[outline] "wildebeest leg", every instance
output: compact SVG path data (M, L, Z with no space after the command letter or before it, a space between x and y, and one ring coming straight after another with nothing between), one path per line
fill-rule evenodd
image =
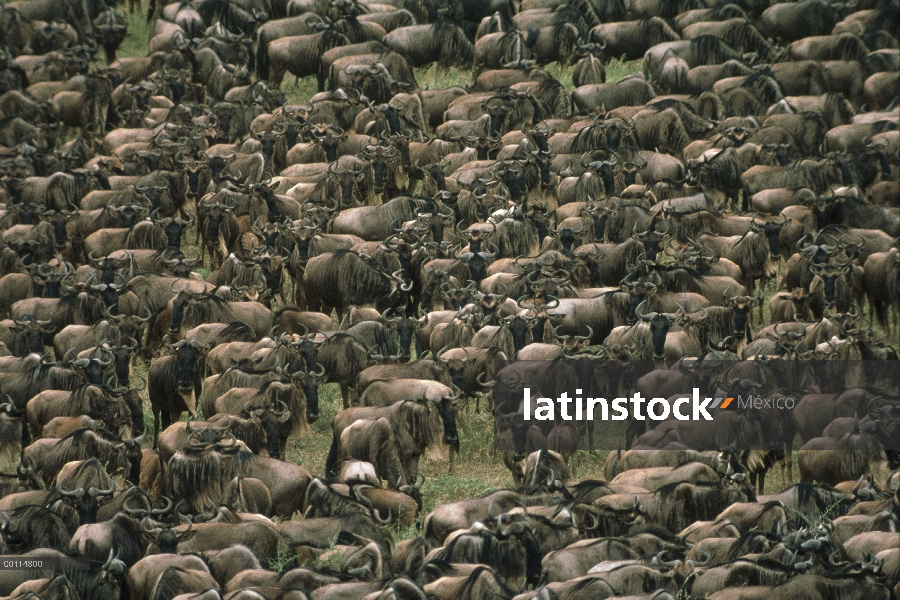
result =
M160 409L156 407L153 407L154 423L154 449L158 449L159 436L160 430Z
M452 475L454 470L455 458L456 455L459 454L460 449L458 444L454 444L449 447L449 474Z
M593 451L594 447L593 439L594 427L594 422L591 420L587 422L588 446L588 450L589 452Z
M338 385L340 385L341 393L343 401L343 408L346 409L350 407L349 398L349 386L346 382L342 382Z
M759 283L762 291L763 296L767 287L768 281L768 277L761 278ZM758 302L758 312L761 324L763 321L763 308L764 302Z
M626 451L630 449L633 441L645 433L646 433L646 422L632 419L628 423L625 435L625 447Z

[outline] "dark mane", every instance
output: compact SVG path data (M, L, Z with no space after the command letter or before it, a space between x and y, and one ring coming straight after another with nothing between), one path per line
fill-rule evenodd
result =
M445 19L439 19L432 26L433 35L432 40L433 47L439 50L439 65L444 66L449 66L453 64L471 64L473 58L474 46L459 27L452 21Z
M199 302L191 302L185 309L182 323L182 327L187 328L192 328L202 324L216 322L230 322L235 321L229 302L210 293L203 294L203 301Z

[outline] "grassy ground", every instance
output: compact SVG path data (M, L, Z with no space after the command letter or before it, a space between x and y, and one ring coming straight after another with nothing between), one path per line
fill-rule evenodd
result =
M478 496L498 488L513 486L513 480L492 445L492 422L483 402L479 413L471 406L462 414L460 427L461 453L457 458L453 473L449 475L447 462L436 463L424 457L419 470L427 477L422 489L424 501L422 517L437 504ZM341 399L337 384L323 385L320 391L321 418L313 425L313 434L298 440L291 440L286 451L288 460L302 465L313 474L322 474L330 442L330 422L341 407ZM415 69L416 79L422 88L439 88L459 85L464 86L472 82L471 73L455 68L445 69L433 66ZM147 43L152 24L148 24L143 11L130 16L129 34L119 51L121 57L146 55ZM602 478L602 469L608 451L583 452L578 458L577 474L579 478ZM307 77L298 82L286 81L284 87L290 102L305 102L316 90L315 77ZM640 69L640 61L625 62L614 60L607 67L608 80L614 82ZM545 68L571 92L571 68L553 64ZM766 482L767 492L782 488L777 467L770 472ZM145 420L150 432L153 428L153 419L145 393ZM394 532L395 540L416 535L414 529ZM136 374L146 376L147 366L138 361L134 369ZM768 299L774 291L770 285L764 304L764 319L768 318ZM149 447L153 443L151 434L144 443ZM192 231L185 239L195 239ZM606 447L617 445L606 443Z

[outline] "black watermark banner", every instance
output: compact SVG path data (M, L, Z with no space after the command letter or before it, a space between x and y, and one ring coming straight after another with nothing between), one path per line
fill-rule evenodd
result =
M0 571L85 571L90 569L90 561L89 557L55 557L51 556L47 557L37 557L18 555L5 555L0 557Z
M518 361L494 364L493 397L497 446L508 450L513 443L521 456L523 443L531 450L539 449L542 439L577 436L581 447L613 450L633 446L662 449L735 450L783 450L795 447L797 440L825 437L839 438L845 434L862 435L877 441L888 450L896 445L900 428L900 361L793 360L761 357L752 360L686 359L670 363L663 361L616 361L583 354L542 361ZM554 427L566 431L551 437Z

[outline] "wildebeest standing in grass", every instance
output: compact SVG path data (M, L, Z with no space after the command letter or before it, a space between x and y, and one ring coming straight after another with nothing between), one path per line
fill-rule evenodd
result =
M186 410L193 416L196 412L197 400L200 396L202 383L201 374L201 357L208 350L208 346L182 340L167 348L173 353L154 360L150 366L148 387L149 397L154 415L154 444L158 446L158 436L160 432L160 416L162 416L162 428L164 429L180 418L181 413Z
M272 82L276 88L280 87L285 74L289 72L298 78L316 74L319 67L319 59L324 52L334 47L349 44L351 40L333 28L329 27L323 31L314 34L284 37L271 41L266 48L260 48L259 53L265 53L265 60L260 59L261 66L259 76Z
M440 20L434 23L426 25L416 25L394 29L384 37L384 43L394 51L408 57L412 66L418 67L437 62L442 66L458 65L467 66L472 62L474 47L458 25L448 20Z
M409 292L412 284L405 284L397 272L390 274L385 273L377 262L367 255L354 252L350 250L339 250L335 252L323 254L310 259L305 270L302 283L305 303L311 310L323 310L327 312L334 308L341 320L348 307L372 304L381 312L398 302L398 292Z

